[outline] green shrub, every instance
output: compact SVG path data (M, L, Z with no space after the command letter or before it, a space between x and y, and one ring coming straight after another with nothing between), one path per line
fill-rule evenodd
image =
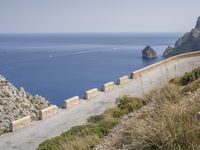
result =
M123 96L125 97L118 98L116 102L117 105L119 109L123 110L127 113L131 112L140 108L145 105L146 105L147 102L143 99L141 98L127 96Z
M126 112L120 109L116 108L115 107L112 111L112 116L115 118L119 118L123 116L123 114L124 116Z
M185 75L181 78L180 83L181 81L181 85L186 85L198 79L199 77L200 79L200 67L197 68L192 71L193 72L185 73Z

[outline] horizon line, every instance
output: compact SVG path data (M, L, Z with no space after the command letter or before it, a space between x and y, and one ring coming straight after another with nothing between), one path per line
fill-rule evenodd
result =
M159 33L166 34L171 34L175 33L173 34L177 33L175 34L179 33L182 34L180 33L185 33L187 32L182 32L178 31L180 32L0 32L0 34L161 34Z

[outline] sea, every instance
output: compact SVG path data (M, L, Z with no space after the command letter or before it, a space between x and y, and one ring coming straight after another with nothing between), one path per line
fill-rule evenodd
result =
M84 91L94 88L100 89L104 83L117 80L117 78L126 75L130 75L131 72L138 69L162 60L163 59L162 54L166 47L169 45L173 46L177 38L181 36L181 33L51 33L44 33L42 34L36 33L16 34L7 34L0 34L0 74L4 76L14 85L18 88L22 87L32 95L40 95L48 99L51 103L62 107L64 100L74 96L78 96L83 97ZM157 52L159 56L155 59L142 59L142 49L148 45L152 46Z

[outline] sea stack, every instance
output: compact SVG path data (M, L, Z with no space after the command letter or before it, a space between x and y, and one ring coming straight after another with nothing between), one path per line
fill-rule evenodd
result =
M148 46L145 47L142 51L142 57L145 59L152 59L157 57L157 53L156 52L153 48L148 45Z
M199 17L196 24L195 28L190 31L192 32L189 32L184 35L176 41L175 46L174 48L171 47L166 49L163 54L164 57L170 57L175 55L184 53L194 51L199 51L200 49L200 17Z

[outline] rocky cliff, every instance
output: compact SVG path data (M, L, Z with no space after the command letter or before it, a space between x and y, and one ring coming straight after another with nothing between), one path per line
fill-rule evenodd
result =
M200 17L199 17L196 24L195 28L190 31L192 32L189 32L184 35L176 41L174 49L170 47L170 50L169 47L168 47L163 54L164 57L168 57L179 54L188 52L192 51L196 51L200 50Z
M50 105L48 101L44 98L40 96L33 96L27 92L22 88L18 89L14 86L2 76L0 76L0 134L1 134L10 130L9 129L11 121L16 120L25 116L29 115L31 116L33 120L37 120L39 116L39 110L44 108Z

